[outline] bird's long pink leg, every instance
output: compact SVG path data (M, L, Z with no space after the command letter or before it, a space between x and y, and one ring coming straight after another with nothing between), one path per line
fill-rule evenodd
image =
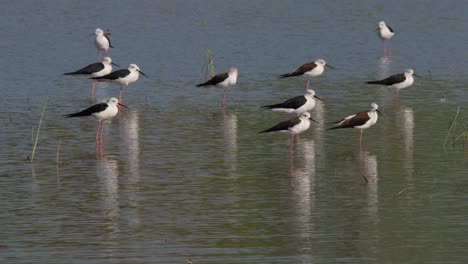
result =
M96 145L99 145L99 134L101 125L101 121L98 121L98 125L95 138L96 140Z
M97 82L93 80L92 82L92 86L91 97L94 97L94 92L96 83Z
M124 87L120 86L119 99L119 103L122 103L122 94L123 88Z
M392 49L390 40L388 41L389 51L389 56L392 56Z
M311 80L307 79L306 90L310 89L309 88L309 85L310 81Z
M101 50L98 49L98 62L101 62L101 58L100 60L101 54Z

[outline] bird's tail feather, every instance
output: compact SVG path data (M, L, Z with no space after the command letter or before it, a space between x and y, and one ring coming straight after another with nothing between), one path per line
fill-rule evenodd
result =
M367 81L369 82L365 82L368 84L384 84L380 81Z
M64 115L65 118L77 117L86 116L84 115L80 112L78 113L76 113Z
M277 104L273 104L275 105L269 105L261 106L261 108L266 109L270 109L277 108L281 105Z

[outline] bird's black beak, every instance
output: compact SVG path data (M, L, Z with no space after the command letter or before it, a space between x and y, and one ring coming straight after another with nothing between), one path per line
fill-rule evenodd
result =
M310 120L318 124L319 124L319 122L311 118L309 118Z
M379 31L381 29L377 28L376 29L375 31Z
M381 115L383 116L383 113L377 109L376 111Z
M413 75L419 78L423 78L422 77L418 75L413 73Z
M323 102L323 100L317 96L314 95L314 99L315 98Z
M119 67L121 66L113 62L111 62L111 64L116 66Z
M146 74L139 70L137 71L147 78L149 78Z
M118 103L118 105L128 109L130 109L130 108L120 103Z
M333 69L337 69L327 64L325 66L330 68Z

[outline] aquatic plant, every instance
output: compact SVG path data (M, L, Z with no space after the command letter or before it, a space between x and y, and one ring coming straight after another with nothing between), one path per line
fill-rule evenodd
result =
M449 130L446 137L443 145L444 147L449 143L452 145L454 145L458 140L462 139L467 142L468 138L468 132L466 124L465 124L463 116L461 112L460 106L459 105L456 113L450 124ZM452 135L452 140L449 142L449 139ZM459 127L462 129L457 129Z
M46 109L48 101L48 95L47 95L44 103L42 108L42 112L39 121L38 126L36 130L36 134L35 141L33 147L30 161L33 162L36 149L38 142L39 135L42 122Z

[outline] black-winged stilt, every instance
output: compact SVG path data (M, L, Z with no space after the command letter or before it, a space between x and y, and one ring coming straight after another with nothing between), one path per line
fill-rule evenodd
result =
M102 103L96 104L82 111L76 113L65 115L66 118L75 117L92 116L98 120L98 127L96 133L96 145L102 145L102 141L104 126L103 121L110 119L117 115L118 111L119 111L117 105L124 106L122 107L129 108L121 104L120 104L117 98L109 98L106 103Z
M102 62L94 63L88 65L76 71L72 72L65 73L64 75L68 75L83 76L87 78L104 76L112 72L112 65L118 66L120 66L114 63L113 63L110 57L104 57ZM92 87L91 96L94 96L95 81L93 79L92 83Z
M298 116L290 119L286 121L281 122L274 126L268 129L259 132L259 133L278 132L287 132L291 134L290 151L290 157L292 157L292 152L294 141L294 135L298 134L307 130L310 126L310 121L318 122L311 118L310 112L303 112Z
M214 86L225 89L224 90L224 92L222 102L222 108L224 109L225 104L225 100L228 88L235 85L237 82L238 73L238 69L233 67L231 67L228 71L220 74L218 74L213 77L209 80L203 83L198 84L196 85L197 87L208 86Z
M297 96L290 99L282 103L263 106L261 108L270 109L276 112L282 112L299 114L303 112L309 112L315 107L316 103L316 99L324 101L315 95L315 91L311 89L307 89L307 93L302 96Z
M348 116L339 121L334 122L338 124L334 127L328 129L328 130L344 128L354 128L360 130L360 147L362 147L362 135L364 130L376 124L378 117L378 113L382 114L378 109L378 105L375 103L371 103L368 111L360 112L353 115Z
M314 62L310 62L303 65L298 68L294 71L289 73L280 75L279 78L285 78L299 76L305 77L307 80L306 90L309 89L309 83L311 78L319 76L324 72L325 67L330 67L328 68L336 69L335 68L327 64L326 65L326 61L322 59L319 59Z
M127 86L131 83L132 83L138 80L140 72L144 77L150 78L145 74L144 74L136 64L130 64L128 68L129 69L123 69L112 72L109 74L103 76L97 77L92 77L91 79L98 81L110 82L120 86L119 98L119 102L122 102L122 90L124 85Z

